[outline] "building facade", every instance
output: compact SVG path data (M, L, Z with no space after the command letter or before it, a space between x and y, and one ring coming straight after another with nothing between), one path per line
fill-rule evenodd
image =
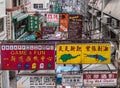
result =
M5 6L6 8L5 1L6 0L0 0L0 40L6 40L7 39L6 35L7 37L6 32L6 13ZM9 88L9 72L7 71L0 71L0 88ZM1 61L0 63L1 65ZM1 59L1 58L0 57L0 59Z
M119 4L120 2L119 0L114 0L116 1L112 0L89 0L88 7L88 21L85 23L87 23L86 30L86 34L89 33L88 35L89 35L91 39L103 39L107 41L105 42L110 42L111 46L111 63L114 64L117 69L118 73L118 79L117 88L119 88L120 87L119 83L120 85L120 78L119 76L120 72L120 68L119 64L120 60L119 45L120 42L119 41L120 37L119 39L120 34L119 36L120 28L120 19L119 15L120 15L118 12L120 8Z
M5 40L6 38L6 14L5 5L5 1L4 0L0 0L0 40Z
M7 20L7 35L10 35L6 37L11 40L12 39L13 40L18 39L25 34L25 33L27 29L26 27L27 23L27 19L28 15L27 12L30 8L30 1L28 0L6 0L6 6Z

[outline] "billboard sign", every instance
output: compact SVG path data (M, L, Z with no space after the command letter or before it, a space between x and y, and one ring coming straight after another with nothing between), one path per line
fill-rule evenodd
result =
M54 49L55 51L54 47L55 48L53 44L2 44L1 47L1 54L2 70L35 70L33 69L42 70L54 70L55 67L54 62L55 64L54 59Z
M78 38L82 38L82 15L69 15L69 24L68 37L70 39L74 39L75 37L75 40L78 36Z
M17 82L17 88L21 88L22 85L22 88L55 88L56 84L56 79L54 75L40 75L38 76L18 76L18 78L20 78Z
M103 44L101 43L102 44L96 43L89 43L84 44L57 44L57 63L60 64L106 64L110 63L110 44L104 43Z
M88 87L93 86L117 86L117 73L113 73L101 74L103 73L99 74L94 74L96 73L92 74L84 74L83 76L84 82L84 86L90 86Z
M62 75L62 85L67 86L71 86L69 85L74 86L82 86L83 84L83 75L81 74L79 75Z

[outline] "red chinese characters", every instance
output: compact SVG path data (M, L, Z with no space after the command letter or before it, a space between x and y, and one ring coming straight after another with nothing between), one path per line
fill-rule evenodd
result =
M1 55L2 59L2 69L5 70L31 70L36 69L40 70L38 69L45 70L54 70L55 67L54 62L55 64L54 59L54 45L50 44L50 45L45 44L47 45L40 44L42 45L38 44L37 46L37 44L33 44L32 46L32 44L28 45L27 44L19 45L20 44L16 45L18 44L14 45L9 45L5 44L7 45L2 45Z

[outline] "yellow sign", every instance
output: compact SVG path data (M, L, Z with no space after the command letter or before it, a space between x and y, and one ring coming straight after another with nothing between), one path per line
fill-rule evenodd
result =
M94 44L90 43L91 44L58 44L57 47L57 64L106 64L110 63L110 56L111 58L110 51L110 45L109 43L105 43L101 44L95 43Z

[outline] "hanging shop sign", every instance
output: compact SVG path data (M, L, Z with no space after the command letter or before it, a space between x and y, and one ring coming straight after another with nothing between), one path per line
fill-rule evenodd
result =
M81 74L79 75L62 75L62 85L67 86L82 86L83 84L83 75Z
M69 17L69 14L65 14L61 13L60 16L60 30L61 32L65 32L68 31L68 26L69 22L68 24Z
M17 88L22 88L19 86L21 86L25 88L56 88L56 80L55 82L56 79L54 75L41 75L37 76L18 76L18 78L22 78L18 80L17 83Z
M81 38L82 34L82 15L69 15L69 24L68 37L69 39L73 38L73 39L77 37L80 38Z
M1 45L1 55L2 61L1 59L2 65L2 70L33 70L31 69L35 70L33 69L48 70L54 70L54 66L55 68L54 63L55 63L54 60L54 47L55 49L54 45L50 44L5 44Z
M39 28L39 17L37 16L29 16L29 31L37 31Z
M21 37L20 40L36 40L36 36L38 36L36 34L32 34L30 35Z
M109 44L105 43L101 44L93 43L87 44L88 43L84 44L57 44L57 49L56 47L57 53L57 63L60 64L106 64L110 63L110 44L108 43Z
M59 14L55 14L50 13L46 14L46 26L51 26L58 27L59 25Z
M108 73L106 74L84 74L83 78L84 82L84 86L90 86L88 87L93 86L98 86L96 87L101 86L99 87L104 86L113 86L111 87L117 86L117 73Z
M26 32L26 25L22 25L20 28L15 30L15 39L17 39Z
M15 16L12 18L12 22L15 23L20 21L28 17L29 15L30 14L19 13L19 14Z

